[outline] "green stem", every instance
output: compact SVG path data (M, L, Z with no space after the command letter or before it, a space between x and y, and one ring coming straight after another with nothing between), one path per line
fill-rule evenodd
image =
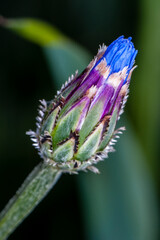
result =
M24 182L13 198L11 199L0 215L0 240L3 240L7 238L15 229L31 212L41 200L42 200L55 184L61 175L61 171L58 170L44 163L40 163L31 173Z

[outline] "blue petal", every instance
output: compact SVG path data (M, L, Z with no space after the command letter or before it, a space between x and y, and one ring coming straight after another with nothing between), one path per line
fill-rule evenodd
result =
M132 38L130 36L128 39L124 39L124 36L120 36L120 37L110 44L107 49L102 58L98 61L96 65L103 59L105 58L107 63L107 65L109 65L111 69L111 73L119 72L120 71L125 67L127 66L128 68L128 73L132 67L134 63L135 58L137 54L137 50L135 50L134 45L131 41Z

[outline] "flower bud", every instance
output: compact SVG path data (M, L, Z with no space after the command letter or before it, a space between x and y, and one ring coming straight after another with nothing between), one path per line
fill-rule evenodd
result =
M97 55L83 72L78 76L72 76L58 92L54 99L49 102L42 100L39 109L39 115L37 118L37 128L36 132L31 131L27 132L31 137L33 144L39 151L40 155L45 161L62 170L71 172L75 172L81 170L89 169L95 172L99 171L92 165L108 156L108 152L113 151L112 145L116 142L115 138L118 138L117 134L121 132L124 128L115 130L117 120L122 112L127 98L129 84L137 51L131 41L131 38L125 39L122 35L107 47L104 45L100 48Z

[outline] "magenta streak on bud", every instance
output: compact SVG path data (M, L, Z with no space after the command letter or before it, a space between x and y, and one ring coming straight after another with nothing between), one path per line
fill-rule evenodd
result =
M121 109L121 108L123 101L126 95L127 98L129 84L130 80L130 79L129 77L124 85L122 83L121 85L117 91L117 93L114 99L112 106L111 110L110 108L111 114L112 114L114 110L115 107L119 108L118 109L118 113Z
M80 106L84 105L83 106L83 107L80 114L79 121L77 122L77 126L75 128L76 131L79 132L84 122L89 109L89 107L91 103L91 99L93 98L97 91L97 88L93 86L86 91L86 95L79 100L74 104L73 105L67 112L66 115L70 113L72 111Z
M76 128L76 131L79 132L85 120L85 118L87 114L90 102L90 101L91 100L87 101L85 106L82 111L81 114L79 121Z
M96 87L92 87L87 91L87 95L86 97L88 100L87 104L86 104L81 113L81 114L76 130L79 131L81 130L79 129L81 129L84 122L87 114L89 110L89 107L91 103L91 100L96 93L97 89Z
M116 106L118 110L118 114L120 112L121 108L124 95L121 93L120 93L115 100L115 102L113 102L113 105L111 109L111 113L110 114L112 115L114 111L114 110Z
M118 85L117 89L113 89L115 90L114 93L113 97L112 97L104 110L102 117L102 118L106 115L111 113L109 112L111 112L115 102L121 89L123 85L124 80L125 79L121 80L120 84Z
M91 111L91 110L94 106L100 102L104 103L103 104L103 107L102 112L99 113L99 120L103 117L104 113L105 108L106 109L114 94L114 88L111 86L107 84L106 84L102 86L101 86L97 92L97 93L94 98L91 104L89 111Z
M96 70L92 70L86 79L78 86L74 89L73 90L68 96L66 100L66 102L76 96L76 98L78 98L82 96L82 94L84 94L88 89L94 85L96 85L98 81L100 76L98 72Z

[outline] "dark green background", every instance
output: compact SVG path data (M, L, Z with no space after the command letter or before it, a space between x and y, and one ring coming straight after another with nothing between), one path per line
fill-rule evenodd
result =
M157 208L159 193L159 151L160 129L159 125L160 109L160 102L159 98L160 82L160 0L151 0L130 1L124 0L91 0L64 0L60 1L48 0L19 0L15 1L7 0L0 0L0 13L7 18L29 17L44 20L55 26L65 34L90 51L94 57L100 44L104 43L107 45L120 35L132 36L136 47L139 51L136 62L138 66L133 75L132 79L130 96L125 113L129 119L136 137L136 144L140 146L145 155L144 165L149 175L149 182L145 182L145 186L151 188L154 200L150 203L152 207L148 211L155 210L154 219L149 219L155 226L151 226L152 240L158 240L157 225L158 212ZM56 78L54 84L45 58L42 49L38 46L23 39L6 29L0 28L0 127L0 210L6 204L32 169L39 161L39 157L31 145L29 138L25 134L26 130L35 128L35 122L38 100L43 98L51 100L56 92ZM92 202L92 192L89 199L85 195L84 179L93 179L93 189L99 176L88 175L83 178L84 174L80 172L80 176L74 176L64 175L46 198L13 234L9 239L13 240L24 239L69 239L120 240L145 239L141 237L137 238L131 231L126 219L123 230L115 228L121 223L121 214L124 219L127 212L127 207L124 203L124 209L120 208L122 212L115 211L116 213L111 221L110 232L105 235L105 219L97 219L97 226L101 225L104 230L101 235L95 234L96 225L91 227L88 232L88 221L85 216L90 214L87 200ZM119 144L116 145L117 153L113 153L105 164L105 168L108 173L105 179L104 187L100 193L97 190L96 195L101 194L111 180L114 174L110 177L110 165L114 166L118 160ZM97 212L101 204L105 207L105 202L98 202L94 205ZM119 204L119 196L124 193L120 192L115 197L115 206ZM129 156L129 148L126 141L126 154L124 158ZM103 171L103 163L100 164L102 176L107 173ZM138 159L135 152L131 157ZM133 222L132 228L137 229ZM125 141L122 135L120 141ZM120 184L116 179L114 184ZM137 212L132 209L134 216ZM97 218L93 214L90 218ZM134 195L131 201L135 202ZM127 184L125 178L123 184ZM145 217L141 220L146 222ZM114 171L117 177L118 172ZM121 124L124 124L122 119Z

